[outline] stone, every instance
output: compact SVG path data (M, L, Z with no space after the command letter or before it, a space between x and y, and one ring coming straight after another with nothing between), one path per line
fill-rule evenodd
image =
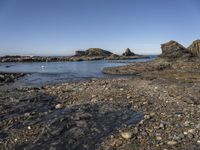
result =
M185 127L187 127L191 124L190 123L189 121L185 121L184 124Z
M191 54L186 48L177 42L175 41L170 41L166 43L161 45L162 53L160 56L160 57L167 58L177 58L184 57L192 55Z
M194 134L195 133L195 129L190 129L189 128L188 133L190 133Z
M200 57L200 40L195 40L197 41L193 41L193 42L188 48L188 50L193 54L191 55L196 56Z
M64 107L63 104L57 104L55 107L55 109L62 109Z
M87 56L91 56L89 57L94 56L111 56L113 53L110 52L102 49L100 48L89 48L91 49L87 49L85 52L86 57Z
M187 135L189 139L193 139L194 137L195 136L191 133L187 133L189 134Z
M176 145L178 143L175 141L168 141L167 144L171 146Z
M131 139L133 137L133 133L131 132L122 132L121 135L124 139Z
M128 47L122 55L125 56L134 56L136 55L132 52L131 51Z
M157 135L156 140L161 141L162 139L162 137L158 136Z

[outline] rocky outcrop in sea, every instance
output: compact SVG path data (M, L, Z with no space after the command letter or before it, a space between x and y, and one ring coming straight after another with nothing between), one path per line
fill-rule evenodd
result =
M136 54L132 52L128 47L122 55L125 56L135 56Z

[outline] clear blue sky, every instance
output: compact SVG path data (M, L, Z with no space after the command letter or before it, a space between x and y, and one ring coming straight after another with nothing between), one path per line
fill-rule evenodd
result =
M86 49L92 47L98 47L109 50L116 53L122 53L122 50L128 47L140 54L158 54L161 52L160 48L160 44L174 39L187 46L194 40L200 38L200 0L0 0L0 55L14 54L29 55L68 55L73 54L76 49Z

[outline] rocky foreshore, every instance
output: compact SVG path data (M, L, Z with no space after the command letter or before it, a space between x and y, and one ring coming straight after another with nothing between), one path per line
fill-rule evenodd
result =
M76 50L75 55L71 56L54 57L38 56L4 56L0 57L0 62L52 62L75 61L86 61L103 60L119 60L134 59L147 58L150 56L144 55L137 55L130 51L130 49L129 48L127 52L127 48L125 51L126 52L121 55L117 55L105 50L98 48L91 48L85 51L77 51Z
M66 83L35 88L29 88L0 90L0 149L67 149L74 150L79 149L92 150L96 149L101 150L136 150L140 149L165 150L171 149L192 150L200 150L200 66L198 54L198 43L195 42L195 46L190 46L190 49L186 48L174 41L162 45L163 54L158 58L150 62L136 63L121 67L107 68L103 72L114 74L128 74L132 76L126 78L93 80L81 82Z
M10 83L14 82L18 79L26 75L24 74L26 73L0 73L0 84Z

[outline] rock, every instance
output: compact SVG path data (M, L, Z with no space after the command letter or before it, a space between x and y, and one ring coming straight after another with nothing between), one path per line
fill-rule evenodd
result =
M173 138L173 140L178 141L182 139L183 136L184 137L184 135L182 136L182 135L177 136L179 135L174 135Z
M85 51L85 55L90 57L93 56L111 56L113 53L110 52L99 48L91 48Z
M196 56L200 57L200 40L195 40L197 41L193 41L193 42L188 48L188 50L193 54L191 55Z
M63 104L57 104L55 107L55 109L62 109L64 107Z
M0 80L4 80L5 76L5 75L0 74Z
M189 139L193 139L194 137L195 136L191 133L187 133L189 134L187 135Z
M159 127L162 129L165 129L165 126L162 122Z
M190 133L194 134L195 133L195 129L190 129L189 128L188 133Z
M150 117L153 117L157 114L155 112L151 112L150 115Z
M145 114L144 119L148 120L152 117L150 115L146 115Z
M162 139L162 137L158 136L157 135L156 140L161 141Z
M80 56L78 57L83 56L85 55L85 51L79 51L79 50L75 52L75 56Z
M133 137L133 133L131 132L122 132L121 135L124 139L131 139Z
M178 143L175 141L168 141L167 144L171 146L176 145Z
M185 128L186 127L190 126L190 122L189 121L185 121L184 124Z
M167 58L172 58L172 59L174 58L187 57L191 55L191 53L189 53L189 51L183 46L177 42L175 41L168 41L170 42L161 45L162 53L160 56L160 57Z
M98 97L96 95L92 95L92 98Z
M131 51L128 47L122 55L125 56L134 56L136 55L132 52Z

